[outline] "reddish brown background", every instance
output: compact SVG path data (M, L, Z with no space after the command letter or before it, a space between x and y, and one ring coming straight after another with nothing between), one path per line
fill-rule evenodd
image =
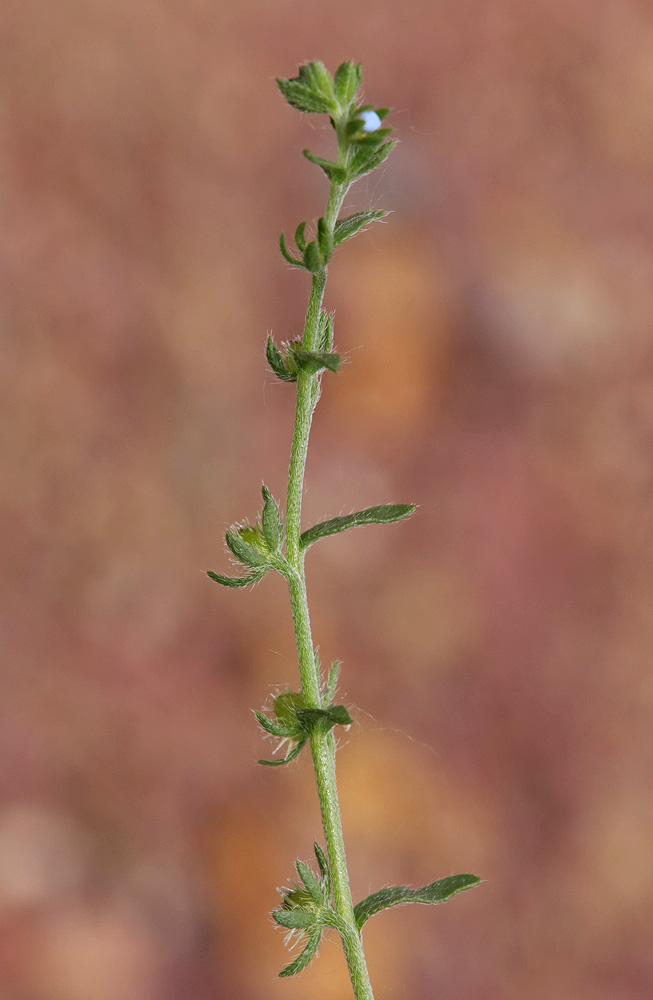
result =
M343 657L343 698L359 710L339 756L341 798L355 896L392 882L419 884L456 871L477 871L487 882L443 907L396 910L372 920L365 938L378 1000L641 1000L653 994L652 926L653 378L653 10L644 0L441 0L432 3L163 0L6 0L2 10L0 286L2 670L0 812L0 994L3 1000L343 1000L350 995L338 942L325 942L319 962L291 983L274 978L287 957L267 915L297 856L307 858L319 828L309 760L271 773L255 765L265 747L250 711L296 678L292 636L283 581L267 578L253 593L221 591L201 571L226 569L223 528L257 512L261 479L283 497L293 393L266 373L262 351L266 330L285 340L299 332L308 283L276 254L277 233L323 211L327 182L299 153L329 150L329 125L287 108L273 82L307 58L363 60L366 98L395 106L391 121L402 143L387 164L351 193L348 208L389 207L396 214L337 253L326 299L337 310L336 343L350 363L326 382L309 456L306 522L379 502L416 501L420 510L407 525L362 530L318 545L307 563L315 631L324 659Z

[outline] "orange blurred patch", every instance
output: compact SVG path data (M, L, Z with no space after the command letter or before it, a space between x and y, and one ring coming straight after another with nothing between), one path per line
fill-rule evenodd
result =
M340 268L333 268L332 280L334 297L339 304L336 321L336 345L351 363L342 369L336 392L338 398L332 407L349 433L384 438L388 435L406 437L439 398L449 332L449 294L446 277L429 244L421 244L417 233L405 231L399 234L395 223L390 235L377 225L368 236L345 248Z

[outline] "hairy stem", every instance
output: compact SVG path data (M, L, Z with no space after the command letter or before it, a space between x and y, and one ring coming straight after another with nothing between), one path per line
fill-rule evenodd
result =
M303 555L300 550L301 512L305 466L312 416L319 394L320 375L310 375L302 372L298 375L295 420L290 462L286 511L286 556L290 568L287 573L303 696L308 707L321 707L320 678L313 647L305 578ZM335 764L336 747L333 732L321 733L316 728L311 737L311 747L332 883L337 922L356 1000L374 1000L364 955L360 933L356 926L350 888L337 792ZM303 339L303 349L314 350L318 347L319 323L327 272L325 267L313 275ZM332 232L347 189L344 185L332 184L325 218Z

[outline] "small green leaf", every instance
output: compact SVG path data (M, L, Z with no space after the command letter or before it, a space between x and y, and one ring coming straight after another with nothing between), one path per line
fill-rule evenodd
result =
M325 853L321 847L317 842L314 842L314 852L317 860L321 875L327 889L327 893L328 895L328 890L330 875L328 861Z
M362 68L360 64L357 65L350 61L341 64L336 71L335 76L335 88L338 101L344 111L354 99L361 82L362 72Z
M365 133L356 139L357 144L361 147L374 148L380 147L383 141L393 130L389 128L383 129L378 128L374 131L369 133Z
M298 225L294 236L295 242L300 253L303 253L306 245L305 234L306 222L304 221Z
M297 259L291 255L287 247L286 241L284 233L280 233L279 246L282 254L288 263L299 268L305 267L301 260Z
M333 236L327 225L325 217L320 217L317 226L317 240L323 265L328 264L333 252L334 245Z
M329 706L334 696L336 689L339 671L341 666L340 661L334 661L330 669L326 685L323 694L322 701L325 708Z
M207 576L214 581L226 587L233 588L240 588L252 585L261 580L267 571L253 573L242 577L230 577L219 574L212 571L207 571Z
M319 341L320 351L328 353L332 353L333 340L334 313L328 313L321 310L319 330Z
M318 726L324 734L337 725L350 726L353 721L347 709L342 705L323 708L307 708L298 710L297 716L304 730L309 734Z
M306 946L299 956L279 973L279 977L287 977L295 975L303 970L308 965L315 954L319 946L323 929L321 923L310 932Z
M303 532L300 537L300 546L304 550L321 538L332 535L359 525L372 524L391 523L406 518L412 514L417 507L412 504L389 504L372 507L344 516L336 517L321 523L317 524Z
M326 714L326 718L334 725L338 725L347 726L352 724L353 720L347 708L343 705L337 705L333 706L329 706L323 710Z
M317 273L323 265L319 247L316 241L312 241L307 244L303 253L303 267L312 273Z
M389 212L381 210L373 211L362 211L337 221L334 230L334 245L337 246L349 239L370 223L384 218Z
M352 179L358 178L366 174L381 164L393 150L397 143L396 141L388 141L379 147L371 150L363 146L356 154L352 160L349 167L349 174Z
M409 903L437 904L448 900L458 893L478 885L482 880L476 876L469 874L462 874L443 878L426 886L416 889L400 886L382 889L358 903L354 908L354 913L359 931L367 919L381 910L394 906Z
M293 355L299 369L309 374L314 374L325 369L327 369L333 372L337 372L342 357L338 354L324 351L306 351L299 349L293 349Z
M265 555L242 537L242 532L247 528L240 528L237 532L229 531L226 532L226 542L233 555L242 563L251 567L262 566L266 565L268 561Z
M324 891L320 882L308 865L299 860L296 863L296 867L301 880L314 903L319 906L323 906L325 901Z
M276 376L281 380L287 382L293 382L297 380L297 374L290 371L284 358L276 346L271 335L268 335L266 346L266 356L268 363Z
M299 741L296 745L285 757L278 759L259 759L258 763L265 766L280 766L288 764L297 757L303 748L306 742L306 739Z
M328 178L336 183L344 183L347 178L347 173L344 167L339 166L336 162L326 160L311 153L308 149L303 149L303 154L309 161L319 166L324 171Z
M334 81L326 67L320 60L314 60L300 67L299 72L299 77L302 81L307 83L315 92L320 94L326 99L331 101L335 98Z
M264 502L261 519L263 533L268 546L271 552L277 552L283 540L283 535L284 531L282 518L277 504L269 490L263 484L262 491Z
M294 727L288 726L271 720L261 712L256 711L255 715L260 724L269 734L282 739L295 739L303 734L298 726Z
M301 82L297 78L288 80L276 78L277 85L289 104L303 112L332 114L335 109L334 102L323 95L315 92L311 87Z
M316 911L310 910L306 910L296 907L273 911L272 916L277 924L288 929L305 929L311 927L315 924L317 917Z

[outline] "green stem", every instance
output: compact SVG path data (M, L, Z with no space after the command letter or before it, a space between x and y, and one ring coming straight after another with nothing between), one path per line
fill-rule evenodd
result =
M312 416L319 394L320 375L300 373L297 380L296 412L290 462L286 510L286 556L289 566L286 575L288 581L302 690L307 707L321 707L320 677L314 653L305 580L303 555L300 549L301 513L305 467ZM311 747L334 896L334 924L339 930L356 1000L374 1000L362 945L361 935L356 925L350 888L337 792L335 764L335 741L332 731L326 734L315 730L311 737ZM307 351L318 348L319 321L327 275L326 267L313 275L302 345ZM325 219L332 232L348 186L332 184Z

